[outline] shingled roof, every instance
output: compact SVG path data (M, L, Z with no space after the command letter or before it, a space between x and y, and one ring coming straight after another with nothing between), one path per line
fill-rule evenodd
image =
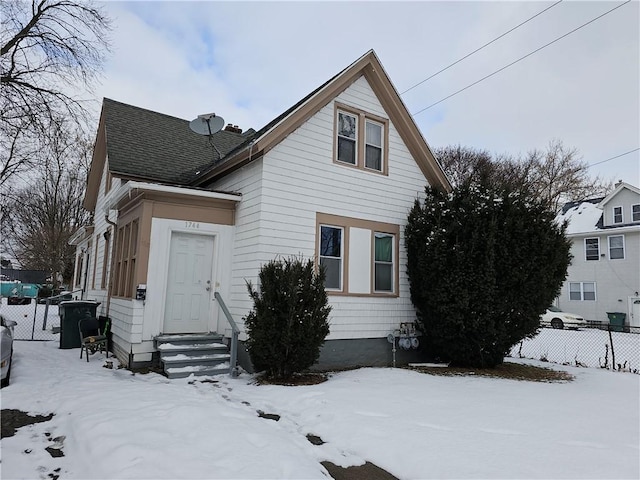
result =
M255 132L251 129L244 134L223 130L216 133L209 138L197 134L190 130L188 121L175 117L144 109L105 98L103 102L103 115L110 172L114 175L180 185L187 185L197 171L219 162L225 155L247 140Z

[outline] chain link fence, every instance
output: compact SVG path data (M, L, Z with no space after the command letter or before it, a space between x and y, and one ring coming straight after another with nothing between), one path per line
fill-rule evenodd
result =
M542 328L536 336L530 339L526 339L514 346L510 353L511 358L526 358L573 366L609 369L615 371L622 371L640 374L640 327L601 324L573 329L557 329L549 327Z
M6 319L15 321L17 324L14 328L14 340L59 340L60 320L57 305L46 305L46 303L38 303L38 299L24 299L29 303L17 304L9 304L8 299L5 297L1 299L0 308L0 312Z

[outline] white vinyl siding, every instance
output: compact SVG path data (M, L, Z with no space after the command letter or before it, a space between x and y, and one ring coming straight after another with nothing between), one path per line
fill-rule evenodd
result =
M399 265L406 265L406 251L403 245L403 229L413 202L423 191L427 182L392 123L388 122L388 175L363 174L362 170L335 163L336 108L334 102L330 102L266 154L263 163L262 181L260 247L256 255L255 276L260 265L280 256L296 255L313 260L316 254L318 238L316 218L318 212L400 226L399 251ZM366 338L385 338L400 322L415 322L415 310L410 299L406 269L401 267L399 281L395 288L396 295L371 296L331 295L331 330L328 339ZM364 77L360 77L336 98L336 102L348 105L381 118L388 116ZM242 219L237 217L236 229L243 228ZM348 287L350 279L344 279L343 288ZM381 201L380 192L384 192L384 201ZM218 189L221 182L213 186ZM243 294L247 298L245 286Z

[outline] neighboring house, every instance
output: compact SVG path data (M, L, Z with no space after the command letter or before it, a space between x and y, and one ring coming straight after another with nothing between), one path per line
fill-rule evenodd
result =
M558 299L558 305L561 309L579 314L589 321L608 322L608 312L620 312L626 314L626 324L640 327L640 255L640 188L622 182L617 184L614 189L607 197L566 204L558 220L568 220L567 236L572 240L572 262L568 270L568 275Z
M387 337L403 323L416 321L406 273L406 254L403 231L410 208L428 184L449 191L450 184L373 51L369 52L258 131L243 131L232 125L208 137L190 131L188 121L104 99L84 205L93 215L93 224L78 231L71 242L78 247L74 285L84 287L83 298L101 301L97 314L111 317L115 355L127 365L136 366L156 359L157 349L154 340L158 335L217 332L229 337L231 330L213 295L219 292L241 329L240 340L247 340L241 321L253 306L245 282L257 283L260 266L279 257L299 256L316 259L327 271L326 285L332 307L331 328L319 362L324 365L383 364L392 356Z

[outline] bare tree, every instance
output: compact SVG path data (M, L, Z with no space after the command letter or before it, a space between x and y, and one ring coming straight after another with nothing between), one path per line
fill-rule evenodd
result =
M41 163L41 167L28 185L18 189L10 197L4 206L11 215L4 216L2 225L3 235L7 241L4 246L23 268L45 270L51 274L55 281L60 273L67 282L72 274L75 248L68 245L69 239L77 229L87 221L89 215L83 208L82 203L91 152L91 143L68 129L59 128L37 154L34 160Z
M0 186L12 176L33 165L30 138L41 138L48 135L62 121L66 122L70 119L79 124L83 123L87 115L85 101L79 96L83 93L90 92L101 69L109 46L107 34L110 28L110 21L99 7L80 0L34 0L30 1L4 0L0 3L0 14L2 21L0 32L0 67L1 73L0 134L3 138L0 159Z
M567 148L558 140L552 140L545 150L535 149L522 158L504 156L493 157L489 152L461 146L452 146L436 149L435 154L454 186L468 182L477 183L500 183L514 189L524 190L547 205L551 210L558 211L565 202L605 195L612 187L612 182L603 180L600 176L593 178L589 175L588 166L580 157L576 148Z

